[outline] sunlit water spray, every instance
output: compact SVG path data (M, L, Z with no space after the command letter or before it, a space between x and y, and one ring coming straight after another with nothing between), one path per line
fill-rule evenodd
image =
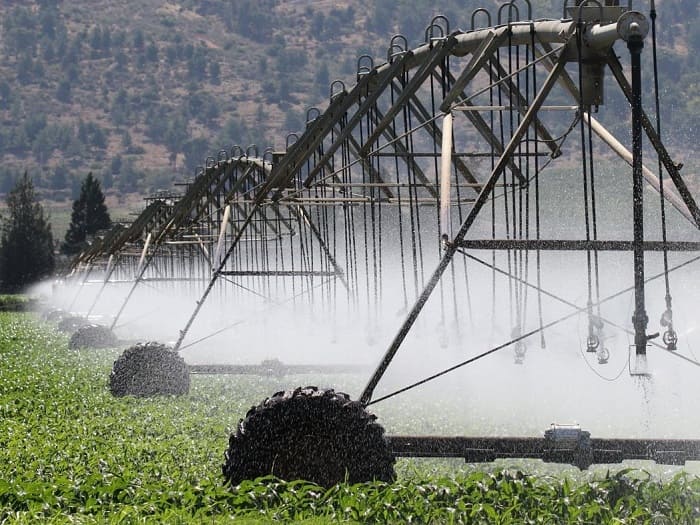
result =
M373 407L390 432L481 435L538 435L552 423L578 423L595 436L636 437L686 437L700 434L700 425L686 416L694 409L692 400L700 394L693 372L654 347L643 371L654 373L654 389L629 374L624 329L631 330L630 292L602 305L600 315L618 326L605 322L605 343L611 352L608 364L598 365L595 354L585 354L587 314L551 297L542 296L543 324L572 313L570 318L544 330L545 349L541 344L541 334L536 333L521 342L525 351L521 365L515 364L514 345ZM183 357L191 364L256 364L265 359L278 359L287 364L342 363L365 365L366 372L329 377L287 377L279 381L288 388L305 382L334 387L358 397L371 373L400 327L417 295L411 282L404 300L398 255L386 245L379 301L367 300L364 271L358 272L355 294L350 298L340 286L324 296L316 282L292 285L290 281L242 279L235 284L219 282L184 340ZM454 261L455 273L447 271L440 287L430 298L374 395L379 397L452 366L539 327L538 292L529 287L519 325L513 308L512 281L475 261L467 260L468 286L459 254ZM116 333L123 340L175 341L206 286L202 280L179 284L149 283L140 284L117 324ZM575 306L585 307L587 296L585 254L543 253L542 287ZM693 312L698 290L691 269L684 276L673 274L673 283L689 297L674 297L682 349L695 336L690 326L682 326L683 312ZM601 295L606 296L630 285L629 260L601 252ZM54 302L59 305L73 304L75 313L86 312L94 300L100 284L81 285L78 278L55 292ZM109 284L93 311L94 318L106 325L119 309L132 283ZM647 285L650 317L663 301L662 279ZM659 257L648 259L650 274L659 269ZM499 268L507 268L506 256L501 253L495 258ZM427 275L437 261L436 257L425 262ZM475 252L481 259L491 261L490 252ZM528 281L536 280L531 258ZM641 363L629 362L629 368L641 368ZM90 278L99 281L99 271Z

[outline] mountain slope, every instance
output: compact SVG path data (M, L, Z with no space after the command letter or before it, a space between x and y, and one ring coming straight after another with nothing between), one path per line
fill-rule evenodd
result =
M438 6L426 1L354 0L345 2L296 0L184 0L180 3L154 0L116 2L109 0L36 0L3 2L0 7L3 23L0 35L0 155L0 192L7 191L20 171L31 170L38 187L50 190L52 196L68 197L89 170L101 177L104 186L123 192L146 192L171 187L173 181L191 175L194 167L224 146L256 144L260 155L266 146L283 149L288 132L302 130L309 106L325 107L332 79L353 83L359 55L370 54L378 63L384 60L392 34L405 33L411 46L424 39L424 28L437 13L446 13L454 29L469 27L472 8L465 9L462 2L450 0ZM694 0L658 0L659 33L664 119L677 133L672 140L689 142L700 108L698 3ZM557 0L533 1L533 18L561 17L562 3ZM497 13L496 2L484 1L480 4ZM635 2L635 8L648 12L646 2Z

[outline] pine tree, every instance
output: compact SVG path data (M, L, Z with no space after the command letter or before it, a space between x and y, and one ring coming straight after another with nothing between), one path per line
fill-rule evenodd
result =
M105 198L99 181L90 172L81 185L80 194L73 204L70 224L65 236L65 241L62 246L62 252L68 254L76 254L83 250L87 244L88 236L93 235L100 230L111 228L111 220L105 202Z
M35 194L32 180L26 172L7 195L7 202L9 214L3 221L0 239L0 280L5 291L16 291L52 273L55 265L51 227Z

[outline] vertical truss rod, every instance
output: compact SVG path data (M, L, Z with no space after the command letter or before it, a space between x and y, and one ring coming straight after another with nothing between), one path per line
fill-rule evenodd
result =
M192 192L191 198L184 198L178 202L178 210L173 210L173 216L160 230L155 236L154 247L141 263L135 279L129 291L111 325L111 330L114 328L139 284L143 279L146 272L164 244L167 233L177 228L193 208L192 204L197 200L201 199L204 191L198 189ZM219 176L227 176L225 167L219 166L215 169L208 170L192 184L203 189L212 183ZM242 176L235 181L227 197L232 196L243 184L250 172L249 166ZM96 305L98 299L107 283L108 279L105 279L105 283L101 289L90 310ZM246 225L253 218L251 214ZM202 250L207 258L206 250ZM234 163L240 163L236 159Z
M152 233L149 233L144 244L143 250L139 260L135 274L135 281L131 289L114 318L110 326L110 330L114 330L120 317L134 292L138 283L142 281L147 268L154 258L155 257L147 258L148 251L152 237Z
M67 309L70 312L73 308L79 296L81 291L88 279L91 272L92 272L94 265L92 262L87 262L86 267L84 271L84 276L82 280ZM80 269L80 262L78 265L78 274Z
M453 240L447 244L444 254L437 268L431 277L425 288L418 298L365 388L360 398L360 402L365 406L371 401L374 390L384 374L428 299L437 285L443 273L452 260L458 248L459 244L464 238L489 198L510 157L513 153L529 127L535 119L538 112L555 83L566 62L563 52L537 94L517 129L502 153L489 178L484 185L472 207Z

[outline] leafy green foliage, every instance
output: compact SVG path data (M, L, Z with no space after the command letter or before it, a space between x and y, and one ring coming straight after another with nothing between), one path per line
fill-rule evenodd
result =
M7 197L9 215L3 222L0 240L0 280L4 289L15 290L33 283L51 273L54 268L53 238L50 225L35 195L33 182L26 172L19 180Z
M27 295L11 294L5 294L0 296L0 311L28 311L32 309L35 303Z
M194 376L190 396L152 399L112 398L107 387L110 368L121 350L68 351L66 337L33 320L28 314L0 313L0 473L0 520L15 523L61 522L190 523L259 522L444 523L696 523L700 516L700 479L681 472L664 481L631 469L576 479L532 475L515 468L465 466L442 472L419 463L403 462L397 483L338 485L326 490L303 481L283 482L270 478L246 481L232 491L224 486L219 469L230 430L251 404L281 387L276 378Z

